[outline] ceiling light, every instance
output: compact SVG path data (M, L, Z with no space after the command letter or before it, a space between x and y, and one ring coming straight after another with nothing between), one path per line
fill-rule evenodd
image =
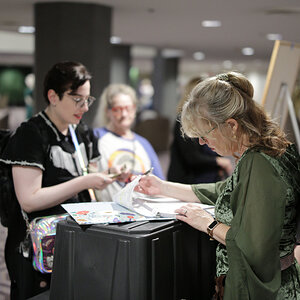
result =
M27 34L31 33L34 33L35 31L35 27L31 26L21 26L19 27L18 28L18 32L21 33L29 33Z
M233 64L232 61L228 60L225 60L223 63L223 67L226 69L232 69Z
M242 49L242 54L248 56L250 56L254 54L254 49L250 47L246 47Z
M120 37L116 36L112 36L110 39L110 43L113 44L120 44L122 41Z
M220 23L222 22L218 20L203 20L205 21L201 21L203 22L201 23L203 27L219 27L223 24Z
M193 55L194 59L197 60L204 60L205 58L205 54L202 52L195 52Z
M267 34L266 37L267 39L273 41L278 40L282 40L282 36L281 34L273 33L269 33L271 34Z

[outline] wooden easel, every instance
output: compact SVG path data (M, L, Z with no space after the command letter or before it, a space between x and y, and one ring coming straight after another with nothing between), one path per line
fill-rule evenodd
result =
M281 127L288 136L290 140L297 143L299 151L300 153L300 140L299 127L291 97L300 68L300 44L284 41L276 41L273 50L267 75L266 83L262 100L262 104L267 112L274 118L278 119Z

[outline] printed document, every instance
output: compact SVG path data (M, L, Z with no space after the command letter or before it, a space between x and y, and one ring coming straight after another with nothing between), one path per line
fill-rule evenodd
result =
M141 176L137 176L132 182L128 184L121 190L113 196L113 201L141 215L145 216L149 218L175 218L176 215L175 210L188 203L174 198L159 197L155 197L135 192L134 189L137 186ZM207 205L203 204L199 204L202 208L206 210L213 215L214 213L214 206Z

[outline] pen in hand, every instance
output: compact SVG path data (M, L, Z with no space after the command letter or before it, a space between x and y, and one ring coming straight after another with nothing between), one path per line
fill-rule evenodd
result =
M118 177L123 174L124 171L125 173L126 169L126 165L125 164L121 167L120 171L122 171L118 173L108 174L109 177L113 179Z
M152 167L143 173L139 174L139 176L145 176L151 173L152 173L152 172L154 168ZM134 175L130 178L129 179L127 183L131 182L137 175Z
M151 173L152 173L152 172L154 168L152 166L150 169L140 175L147 175Z

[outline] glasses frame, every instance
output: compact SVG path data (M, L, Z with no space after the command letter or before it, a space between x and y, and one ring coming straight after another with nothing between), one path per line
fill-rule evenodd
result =
M219 127L217 126L214 127L208 131L206 132L204 136L200 136L200 139L204 141L205 143L209 142L207 140L207 137L209 134L210 133Z
M76 106L82 108L86 103L89 108L96 100L96 98L92 96L83 97L83 96L78 95L74 94L70 94L66 93L67 97L68 96L75 102ZM87 99L84 99L85 98Z
M129 113L131 113L136 109L136 105L132 104L134 105L118 106L113 106L108 108L112 111L112 113L116 115L121 114L122 114L123 110L125 110Z

